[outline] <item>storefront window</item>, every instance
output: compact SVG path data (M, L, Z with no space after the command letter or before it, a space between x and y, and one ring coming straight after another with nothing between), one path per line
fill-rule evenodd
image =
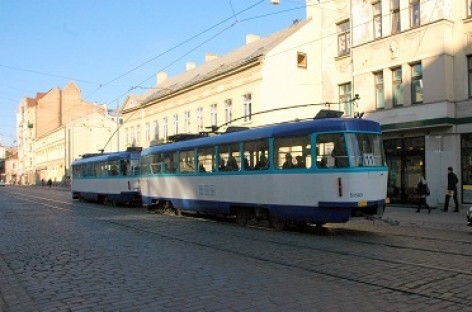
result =
M462 164L462 192L463 196L462 201L463 203L468 204L472 203L472 133L467 134L463 134L461 138L461 150L462 156L461 154Z

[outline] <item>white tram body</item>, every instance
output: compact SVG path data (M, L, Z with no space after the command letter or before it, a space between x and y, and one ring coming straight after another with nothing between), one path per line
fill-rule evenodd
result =
M325 223L344 222L355 216L382 215L385 207L386 200L388 170L386 165L381 135L380 125L376 122L362 119L326 118L308 121L287 123L261 128L245 130L208 137L150 147L142 151L142 171L141 190L143 203L149 207L164 206L187 212L222 215L236 215L238 222L245 223L250 216L285 222L291 221L321 224Z
M110 202L114 204L120 204L124 203L135 204L141 204L140 184L140 150L134 151L119 152L100 154L90 154L82 156L82 158L76 160L71 164L72 170L71 191L74 199L89 200L103 203Z

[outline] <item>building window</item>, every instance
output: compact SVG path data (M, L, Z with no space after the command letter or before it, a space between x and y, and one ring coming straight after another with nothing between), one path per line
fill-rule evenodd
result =
M470 17L472 16L472 0L467 0L467 16Z
M339 85L339 102L344 105L344 113L349 116L352 116L352 111L351 90L351 83L345 83L347 84L343 84Z
M402 83L402 71L401 67L396 68L392 69L392 82L393 102L393 106L402 106L403 104Z
M470 56L467 56L468 74L468 97L471 98L472 98L472 55L468 55Z
M248 93L244 95L244 101L243 105L244 109L244 122L248 122L251 121L252 117L252 95L249 93Z
M210 107L211 121L211 125L212 127L216 127L217 125L217 104L212 104Z
M231 99L227 99L226 101L225 99L225 122L226 124L230 124L232 120L232 101Z
M422 67L421 63L416 63L412 65L411 66L411 82L412 102L413 104L422 103L423 101L423 80Z
M200 108L197 108L197 126L199 132L202 132L204 130L203 127L203 107L198 107Z
M163 137L165 141L167 141L168 135L168 118L166 117L164 118L163 119Z
M173 118L174 134L178 134L179 132L178 115L179 114L175 114L174 113Z
M410 5L410 20L411 26L412 28L420 26L420 0L411 0Z
M136 145L134 146L140 146L141 144L140 137L141 139L140 125L137 125L136 128L136 141L135 139Z
M394 34L399 33L401 30L400 8L400 1L398 0L392 0L391 4L392 20L392 29L391 33Z
M190 117L190 111L186 111L184 114L184 132L186 133L190 133L190 120L191 122Z
M131 146L136 146L135 130L135 128L134 127L130 127L130 137L131 135L130 140Z
M383 72L376 72L378 73L374 73L375 85L376 109L383 109L384 107L384 85Z
M159 125L157 120L155 120L154 123L154 140L158 140L159 138Z
M344 22L337 24L338 40L338 56L347 55L350 51L350 29L349 20L344 21Z
M150 142L150 136L151 138L150 129L150 124L151 123L147 122L145 124L145 136L146 144Z
M382 37L382 21L381 6L381 2L377 2L377 3L372 4L373 14L373 29L374 39L377 39Z
M306 53L301 52L297 52L297 66L300 68L307 68L307 57Z

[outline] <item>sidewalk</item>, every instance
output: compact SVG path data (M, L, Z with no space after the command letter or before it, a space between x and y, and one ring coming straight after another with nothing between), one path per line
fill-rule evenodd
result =
M412 206L393 206L387 205L386 213L385 211L383 218L384 219L390 218L399 221L401 225L431 227L437 227L455 229L463 231L468 231L472 232L472 227L467 226L466 214L469 207L465 206L458 212L454 212L454 207L447 212L444 212L439 209L433 208L429 215L427 209L422 209L420 213L416 213L416 207Z

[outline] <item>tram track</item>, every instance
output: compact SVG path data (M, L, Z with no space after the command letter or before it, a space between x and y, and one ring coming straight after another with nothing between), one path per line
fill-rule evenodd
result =
M359 235L359 233L368 234L385 234L378 231L372 231L366 232L365 230L355 229L338 228L334 227L324 228L320 230L308 227L297 233L318 235L322 237L330 236L345 241L354 242L371 246L382 246L396 249L405 250L434 253L458 256L471 257L472 253L463 253L420 247L414 247L396 244L379 242L375 242L371 240L364 240L356 238L349 238L343 237L346 233L351 235L352 234ZM36 203L47 207L64 211L73 210L71 206L84 207L83 203L80 204L72 201L66 201L48 198L43 196L38 196L32 195L26 196L23 194L18 193L15 195L22 195L19 199ZM418 236L388 232L388 235L391 236L412 239L416 241L421 240L417 244L421 246L422 244L422 240L439 242L442 243L459 243L468 245L472 245L472 241L460 240L455 240L438 237L428 236ZM65 208L47 204L42 204L34 200L43 200L52 202L58 204L62 204L69 205L71 208ZM253 240L255 237L248 237L244 235L236 235L237 237L247 239ZM97 207L90 207L90 209L103 208L100 206L93 203L89 204ZM269 240L264 242L270 242L276 244L282 244L281 242ZM197 217L191 216L188 218L197 219ZM305 246L297 245L297 247L305 248ZM215 234L222 235L221 231ZM158 220L152 220L155 222L162 222ZM26 199L25 197L30 198L30 200ZM254 228L262 228L258 227L254 226Z
M270 264L303 271L318 275L376 287L383 289L426 298L449 302L456 304L464 304L464 298L453 298L436 295L403 287L398 287L392 286L387 283L382 283L380 279L372 280L352 277L339 271L327 271L324 265L320 270L312 266L308 267L304 264L314 259L311 258L300 260L296 262L280 259L282 258L273 258L242 251L236 248L230 248L225 244L210 244L192 239L179 237L166 234L160 231L140 227L113 220L102 220L102 221L127 228L131 228L136 231L150 234L157 235L161 238L204 248L208 248L215 251L224 252L237 256ZM324 248L318 248L303 246L294 246L289 244L271 240L262 240L242 235L236 236L231 232L231 237L243 238L253 242L256 241L265 245L268 243L280 246L303 248L312 251L328 253L333 255L354 258L391 264L395 266L407 266L420 268L420 269L432 271L431 276L436 276L438 271L445 273L450 278L454 278L457 276L472 276L472 272L445 268L439 268L433 265L425 265L407 261L391 260L373 257L346 252L342 252ZM434 278L433 281L442 281L444 278ZM224 235L219 231L212 231L219 235ZM357 259L349 259L355 262Z
M265 263L303 271L308 273L376 287L386 290L463 305L468 295L448 297L438 293L426 291L427 285L458 278L465 278L470 280L472 272L467 270L444 267L439 267L432 263L420 263L392 258L362 254L362 249L357 252L355 246L351 246L351 250L342 250L337 246L325 247L321 244L313 245L307 243L295 243L291 236L286 239L280 239L283 234L269 229L271 238L264 238L264 235L256 237L250 234L259 229L247 227L242 234L238 225L225 226L225 231L205 227L202 232L212 237L219 237L218 241L209 243L207 239L200 239L200 235L185 235L195 229L195 223L181 222L176 217L164 216L165 219L144 217L153 215L146 214L128 218L126 213L114 216L103 216L92 215L83 217L120 227L124 227L135 232L156 235L162 239L170 240L202 248L208 248L215 251L229 253L236 256ZM327 233L322 233L319 237L328 238L364 245L430 254L430 259L439 256L470 257L470 253L451 252L426 248L343 237L343 235L353 235L364 232L358 230L330 227ZM425 275L434 277L427 281L420 288L416 289L407 286L411 283L406 273L404 283L393 284L383 278L382 271L374 272L367 270L368 274L363 273L355 274L351 272L356 267L340 269L333 263L329 263L329 258L344 263L364 263L369 264L373 267L387 267L387 273L400 269L407 272L413 270L421 270ZM57 209L56 205L67 204L69 207L58 209L62 212L72 212L77 207L86 207L92 211L104 211L102 206L91 207L84 205L36 195L27 195L16 193L15 198L35 203L47 208ZM238 243L242 246L254 245L265 246L275 246L274 250L285 250L288 254L295 249L300 255L307 251L311 256L304 258L292 259L283 255L275 258L261 252L253 252L259 248L248 249L237 247ZM472 242L431 237L420 236L418 241L426 240L433 240L442 244L461 243L470 244ZM395 234L387 233L393 236L417 241L418 237L413 235ZM316 266L312 263L321 259L324 265ZM171 224L178 225L169 232L167 227ZM306 235L302 242L310 240ZM299 233L288 233L291 235L299 235ZM178 236L172 231L179 231ZM377 232L373 234L379 235L384 233Z

